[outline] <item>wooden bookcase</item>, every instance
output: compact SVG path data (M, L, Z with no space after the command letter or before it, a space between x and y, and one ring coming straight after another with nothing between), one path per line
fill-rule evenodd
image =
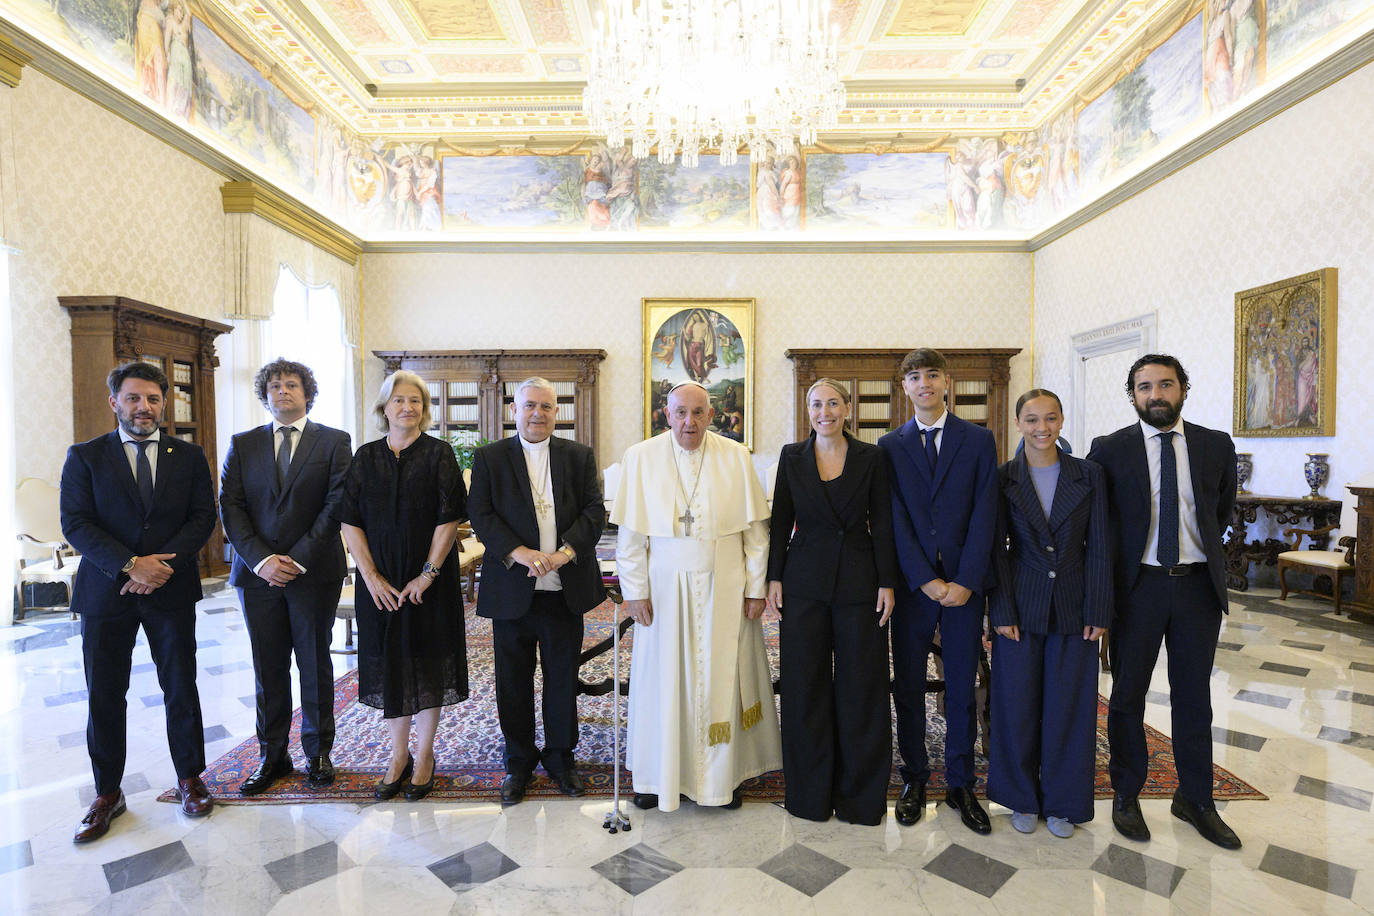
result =
M130 360L141 360L159 366L167 375L170 385L163 420L164 433L197 444L204 450L217 491L218 469L216 431L214 372L219 363L215 350L215 338L232 330L232 326L119 296L59 296L59 304L70 314L72 342L74 441L81 442L112 431L115 424L108 403L107 376L111 369ZM223 531L217 525L201 556L202 575L225 575Z
M401 368L414 372L426 381L429 389L433 418L432 433L473 442L483 439L496 440L516 434L509 408L517 385L527 377L540 376L552 382L559 397L555 434L596 448L597 375L607 352L600 349L573 350L426 350L372 351L384 363L387 376Z
M807 390L817 378L830 377L849 385L852 401L849 432L862 441L875 442L888 430L897 428L911 418L913 411L900 382L899 369L907 349L788 349L784 354L794 362L795 435L800 439L810 431L804 399ZM1000 461L1008 459L1007 422L1010 417L1008 392L1010 359L1021 351L1017 348L941 349L949 364L948 409L957 416L993 431Z

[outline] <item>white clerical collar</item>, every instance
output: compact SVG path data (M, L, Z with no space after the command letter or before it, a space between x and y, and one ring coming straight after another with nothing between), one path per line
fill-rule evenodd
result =
M1138 421L1145 437L1157 437L1166 432L1172 432L1177 433L1179 439L1185 439L1183 418L1179 417L1172 428L1166 430L1162 430L1155 427L1142 420Z
M523 436L517 435L523 449L527 452L534 452L547 451L550 447L549 443L552 436L547 437L539 442L530 442L524 439Z
M136 443L143 441L158 441L160 438L160 429L156 428L151 435L143 439L136 438L128 433L122 425L118 427L119 435L122 443L127 443L131 442Z
M927 425L921 422L919 418L915 419L918 427L921 431L932 429L938 429L942 431L949 414L946 409L934 423Z
M680 458L685 456L690 461L694 461L703 454L706 446L706 441L708 434L703 435L701 444L694 450L689 450L682 447L670 430L667 434L672 444L675 455Z
M285 424L279 422L274 419L273 424L273 433L274 435L283 428L288 426L292 428L299 434L303 433L306 423L306 417L304 416L291 423Z

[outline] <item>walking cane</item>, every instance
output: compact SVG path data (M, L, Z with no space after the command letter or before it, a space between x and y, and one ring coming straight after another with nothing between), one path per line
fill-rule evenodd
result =
M618 588L610 592L612 599L613 623L613 670L612 689L613 767L613 806L604 819L603 826L611 835L623 830L630 833L631 825L629 818L621 809L620 792L619 704L620 694L620 682L618 673L619 643L619 627L618 610L620 605Z

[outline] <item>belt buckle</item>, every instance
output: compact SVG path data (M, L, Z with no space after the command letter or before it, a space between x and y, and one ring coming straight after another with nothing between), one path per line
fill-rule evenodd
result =
M1191 574L1192 570L1191 565L1185 564L1179 564L1174 566L1166 568L1167 572L1170 577L1183 577Z

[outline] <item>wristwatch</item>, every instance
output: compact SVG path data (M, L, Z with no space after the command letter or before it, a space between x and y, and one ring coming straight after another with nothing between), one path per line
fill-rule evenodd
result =
M568 545L564 544L559 550L559 552L565 555L569 562L575 561L576 557L575 551Z
M137 556L132 556L120 570L121 574L128 574L133 569L138 558Z
M421 574L432 581L437 578L441 568L426 560L422 568Z

